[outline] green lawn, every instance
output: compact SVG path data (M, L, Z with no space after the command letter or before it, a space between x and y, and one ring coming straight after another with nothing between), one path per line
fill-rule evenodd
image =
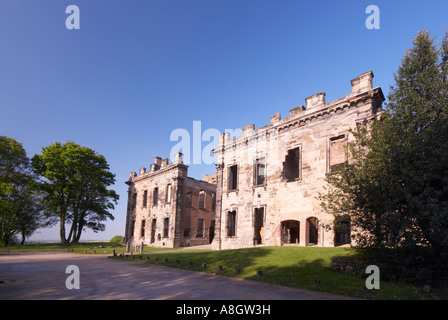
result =
M112 254L115 249L115 253L122 253L126 251L126 247L119 243L107 242L82 242L78 243L71 243L64 245L57 243L37 243L21 245L0 246L0 252L46 252L57 251L78 253L95 254ZM151 248L145 246L144 251L168 250L171 248Z
M305 289L321 291L368 299L414 299L448 298L443 293L429 294L418 288L403 284L382 282L379 290L373 289L369 291L364 288L365 278L358 276L348 276L330 269L330 263L333 256L353 256L357 253L351 248L290 247L259 247L257 248L215 251L208 250L200 251L184 251L143 254L141 260L137 254L132 261L136 262L147 263L146 257L150 258L149 263L163 265L171 267L187 269L264 282ZM317 278L321 281L319 287L314 283ZM290 275L290 282L286 282L286 275ZM263 272L261 277L257 275L258 270ZM236 274L236 268L241 268L240 272ZM222 271L218 271L218 266L222 266ZM201 267L205 262L206 268Z

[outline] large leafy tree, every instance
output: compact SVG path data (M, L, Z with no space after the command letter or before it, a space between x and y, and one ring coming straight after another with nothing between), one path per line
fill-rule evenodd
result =
M418 259L422 260L422 250L431 257L436 257L441 261L448 259L448 75L448 32L439 48L428 31L420 31L414 39L412 48L408 49L394 78L395 82L390 91L387 103L379 121L375 121L368 126L360 126L352 130L356 141L350 148L353 161L346 164L340 171L327 176L328 192L320 196L324 208L338 217L345 216L350 219L358 245L390 252L391 249L406 250L407 254L406 259L415 264Z
M45 218L40 200L40 195L36 187L36 180L31 168L30 163L22 144L11 138L0 135L0 238L3 243L7 244L17 235L21 235L21 242L23 243L27 237L31 236L38 228L46 226L50 221Z
M109 166L105 157L86 147L70 142L63 144L57 142L43 149L41 155L35 155L32 159L32 164L36 173L42 177L41 189L44 193L43 200L51 214L59 219L61 243L78 242L82 233L87 227L96 232L105 230L103 222L109 219L114 220L113 216L109 211L113 209L119 198L115 191L107 189L115 183L115 175L109 171ZM71 225L67 236L66 225Z

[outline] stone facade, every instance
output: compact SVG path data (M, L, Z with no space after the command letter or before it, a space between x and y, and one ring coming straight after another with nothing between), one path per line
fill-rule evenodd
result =
M128 186L128 202L125 235L125 241L132 245L143 245L158 247L174 247L207 244L213 240L214 228L214 216L216 200L216 185L205 181L196 180L187 176L187 166L182 163L182 154L177 154L175 162L170 164L168 160L157 157L147 173L145 168L140 169L139 175L135 172L130 172L130 179L126 182ZM206 177L208 181L213 181L214 175Z
M244 127L242 135L231 140L228 133L221 135L218 147L213 150L218 157L216 178L217 192L215 237L212 243L212 249L228 249L268 245L333 246L350 242L350 231L335 234L332 229L334 217L323 211L316 196L323 191L325 175L342 163L348 160L347 145L354 141L348 130L359 124L371 120L379 115L384 98L381 88L372 88L373 72L367 72L350 81L352 88L350 94L326 104L325 93L319 93L306 99L306 105L293 108L288 116L282 119L279 113L271 115L270 124L256 130L253 124Z

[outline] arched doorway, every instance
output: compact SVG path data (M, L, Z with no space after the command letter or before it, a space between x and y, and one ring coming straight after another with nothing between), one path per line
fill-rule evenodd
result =
M311 217L306 220L307 234L307 244L310 245L317 245L318 243L318 219L314 217Z
M300 222L296 220L286 220L281 222L281 238L282 244L298 244L300 240Z

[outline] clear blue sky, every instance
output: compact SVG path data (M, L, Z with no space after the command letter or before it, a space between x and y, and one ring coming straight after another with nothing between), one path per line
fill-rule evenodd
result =
M393 81L393 76L413 38L421 28L429 30L440 42L448 25L448 0L419 1L411 0L322 0L310 1L288 0L49 0L0 0L0 134L11 137L22 143L30 157L56 141L64 142L70 140L93 149L106 157L117 180L114 188L121 198L113 213L115 221L107 223L107 231L96 234L87 231L81 239L109 239L116 235L124 235L127 195L126 181L130 172L149 167L155 156L168 157L175 142L170 141L170 133L178 127L192 132L193 121L202 121L202 130L213 128L220 130L240 128L252 123L258 128L268 124L270 115L280 112L285 117L291 108L303 104L308 96L324 91L328 102L350 93L350 80L362 73L371 70L375 73L374 86L381 86L386 96ZM80 30L67 30L65 8L73 4L80 8ZM370 30L365 27L367 5L377 5L380 10L380 30ZM190 165L189 175L198 179L215 171L214 165ZM58 239L57 231L43 228L32 239Z

